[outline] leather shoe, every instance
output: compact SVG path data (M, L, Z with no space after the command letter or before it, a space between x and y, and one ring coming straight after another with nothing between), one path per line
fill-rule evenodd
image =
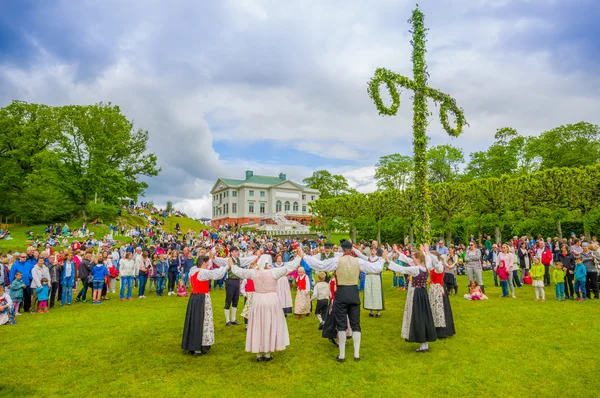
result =
M228 322L227 321L226 326L233 326L232 322Z
M339 356L335 358L336 361L342 363L346 362L345 361L345 358L340 358Z
M337 347L338 347L338 345L335 340L336 339L330 338L329 337L329 341Z
M424 353L429 351L429 349L419 349L421 348L417 349L416 348L415 352L420 353Z
M354 360L356 362L360 361L360 357L355 357Z

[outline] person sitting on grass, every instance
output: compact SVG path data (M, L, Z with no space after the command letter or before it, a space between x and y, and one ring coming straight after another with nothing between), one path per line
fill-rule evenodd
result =
M104 264L104 260L100 257L95 265L92 269L92 279L93 299L92 304L103 304L101 300L102 296L102 291L105 279L109 274L107 269Z
M469 300L487 300L488 298L482 291L482 290L477 281L473 280L472 280L470 284L470 292L469 294L465 294L464 297Z
M183 279L180 279L177 291L177 296L183 297L187 297L188 295Z

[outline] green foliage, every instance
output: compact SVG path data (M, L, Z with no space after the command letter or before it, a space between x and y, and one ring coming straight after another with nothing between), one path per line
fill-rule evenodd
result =
M427 152L428 138L426 134L428 112L427 107L427 98L431 99L440 106L440 122L447 133L452 136L458 136L466 122L462 110L456 105L456 101L448 95L427 86L427 70L425 58L426 48L426 30L424 26L424 15L417 7L413 12L409 21L412 25L412 44L413 48L412 55L414 81L383 68L376 69L375 75L368 84L367 91L374 102L380 115L396 115L400 104L400 97L395 84L408 89L414 93L413 106L413 137L414 169L414 184L416 196L414 204L415 208L413 226L416 232L418 242L426 242L430 240L430 212L431 201L428 185ZM385 83L392 98L392 103L389 108L384 105L379 90L381 83ZM456 129L450 126L448 120L448 111L455 115Z
M4 108L0 108L0 168L3 172L0 178L0 190L2 197L0 204L0 214L22 217L31 222L45 222L64 219L76 211L82 211L84 216L88 203L96 196L103 203L117 205L121 196L136 198L148 186L139 177L157 175L156 156L147 152L148 131L134 130L132 123L120 111L118 107L107 104L53 107L15 101Z
M320 198L329 198L357 192L350 187L345 177L341 175L334 175L326 170L318 170L313 172L312 176L304 179L303 183L309 187L320 191Z
M172 201L167 201L166 206L166 211L167 213L172 211L173 209L173 205Z
M87 205L87 215L89 220L93 220L97 219L102 220L103 223L113 222L116 218L118 206L107 204L103 204L101 203L95 204L92 202Z
M458 179L459 171L459 167L464 161L463 151L454 146L447 144L430 147L427 152L427 156L429 179L429 183L437 183L450 182Z
M551 130L544 132L539 136L530 138L527 143L527 153L530 158L535 160L541 170L556 167L571 167L592 165L598 162L600 158L600 127L586 122L579 122L579 123L560 126Z
M403 189L409 186L412 182L412 177L414 165L411 157L398 154L393 154L380 157L375 167L375 178L377 181L377 186L379 190L396 189Z
M487 151L476 152L471 154L471 158L467 166L466 170L468 178L476 178L499 177L503 175L510 175L518 173L521 169L527 171L525 152L525 138L519 135L516 130L509 128L499 128L495 135L495 142L491 145Z

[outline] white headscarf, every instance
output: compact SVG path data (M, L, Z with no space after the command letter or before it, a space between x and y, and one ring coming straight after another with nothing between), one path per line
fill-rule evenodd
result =
M268 265L269 267L272 266L272 256L268 254L264 254L259 258L258 265L258 269L262 270Z

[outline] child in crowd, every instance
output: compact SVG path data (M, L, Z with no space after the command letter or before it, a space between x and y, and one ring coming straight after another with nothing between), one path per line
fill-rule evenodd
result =
M541 262L539 257L535 257L530 272L532 279L532 285L534 286L535 290L536 297L535 302L539 301L539 296L541 292L542 302L546 301L545 300L544 281L545 267Z
M296 280L297 291L296 296L294 308L294 312L299 320L304 315L308 316L310 313L310 283L303 267L298 267L298 276Z
M460 275L466 275L464 263L464 259L463 257L459 257L457 267L457 274Z
M109 275L109 273L102 259L98 258L96 265L92 268L93 294L93 299L92 304L98 305L99 304L103 304L101 300L101 295L105 278Z
M331 297L331 293L329 288L329 284L325 282L326 274L323 272L319 272L318 276L319 282L314 286L313 293L311 300L317 299L317 303L316 307L315 314L320 324L318 329L321 330L323 329L324 322L327 312L329 304L329 300Z
M38 307L38 313L48 313L48 306L49 290L48 279L44 277L41 281L42 286L36 288L37 298L39 304Z
M109 266L107 267L109 276L109 286L107 286L114 294L116 291L116 286L119 274L119 271L117 265L115 261L111 261Z
M506 265L504 260L501 260L495 270L498 277L500 281L500 285L502 290L502 296L500 297L509 297L508 288L509 271L507 270Z
M575 265L575 286L574 288L577 296L576 301L586 301L586 284L587 270L582 260L581 254L580 256L579 254L575 256L576 267Z
M482 292L481 288L475 280L470 281L470 292L469 294L465 294L464 297L469 300L486 300L489 298Z
M446 292L450 296L453 289L456 296L458 291L458 286L456 282L456 275L457 273L456 268L451 257L448 257L444 271L443 282L444 280L444 285Z
M188 293L185 286L183 279L180 279L177 291L177 296L183 297L187 297Z
M5 288L4 285L0 285L0 325L9 324L14 324L14 318L12 314L13 303L9 294L5 292Z
M13 304L14 312L15 316L20 315L19 310L20 305L23 300L23 292L26 286L22 280L22 274L20 271L16 271L14 279L10 286L10 294Z
M552 270L551 277L552 282L554 283L556 287L555 289L556 299L559 301L566 301L565 292L565 288L564 281L566 273L561 262L556 262Z

